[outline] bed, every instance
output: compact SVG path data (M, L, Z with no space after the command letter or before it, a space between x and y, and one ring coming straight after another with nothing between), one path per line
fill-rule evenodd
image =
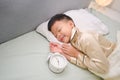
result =
M39 33L35 30L34 30L16 38L1 44L0 45L0 80L75 80L101 80L103 79L99 77L86 70L81 69L70 63L69 62L67 66L65 69L62 73L58 74L56 74L50 71L48 67L47 56L48 58L49 48L49 41L43 35ZM120 22L112 19L105 15L95 10L88 9L84 9L99 18L104 24L108 26L109 32L109 34L105 35L108 38L113 41L116 41L116 34L119 29L120 31Z

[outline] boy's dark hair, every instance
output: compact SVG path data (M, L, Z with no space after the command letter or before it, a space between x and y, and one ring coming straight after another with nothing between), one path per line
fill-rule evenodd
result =
M49 20L48 25L48 30L51 31L51 28L56 21L65 20L63 19L68 20L74 21L72 19L72 18L64 14L57 14L55 15Z

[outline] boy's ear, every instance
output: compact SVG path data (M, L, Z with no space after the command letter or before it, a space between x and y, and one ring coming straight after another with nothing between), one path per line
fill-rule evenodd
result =
M70 20L69 23L70 26L74 27L74 25L73 21Z

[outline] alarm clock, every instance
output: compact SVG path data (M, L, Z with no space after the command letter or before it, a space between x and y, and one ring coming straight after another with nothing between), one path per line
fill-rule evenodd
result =
M67 64L68 63L66 58L62 55L59 53L52 53L49 57L48 62L48 66L51 71L56 73L60 73L66 68Z

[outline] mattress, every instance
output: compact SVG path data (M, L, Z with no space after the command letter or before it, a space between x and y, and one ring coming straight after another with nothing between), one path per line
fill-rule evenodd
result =
M49 70L48 65L47 59L49 51L49 43L45 37L44 37L40 34L35 31L31 31L31 32L25 34L9 41L2 44L0 44L0 80L102 80L101 78L97 76L86 70L79 68L74 65L70 63L69 62L67 66L65 69L62 73L58 74L54 73ZM108 35L106 35L107 37L108 38L114 41L116 41L116 34L119 29L120 31L120 23L111 19L108 17L98 12L94 11L91 12L91 13L100 18L104 24L105 23L108 26L109 30L110 31Z

